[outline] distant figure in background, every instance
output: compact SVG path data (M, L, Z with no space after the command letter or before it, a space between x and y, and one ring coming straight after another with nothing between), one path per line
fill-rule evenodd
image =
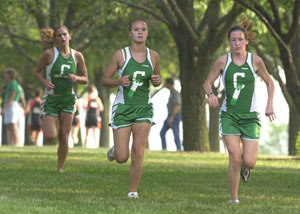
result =
M73 140L74 144L78 144L79 142L78 135L80 127L80 118L78 113L77 116L75 113L73 120L71 130L71 136ZM79 105L77 101L79 100L77 100L75 105L76 109L77 112L79 113L80 109L79 111Z
M24 146L25 142L25 126L26 128L25 122L26 124L25 115L26 103L25 94L22 86L21 85L22 80L19 74L18 74L16 78L16 79L18 82L18 88L20 95L19 103L20 107L19 112L19 116L17 124L19 132L19 137L18 146Z
M172 129L177 150L180 151L182 150L179 129L179 125L182 117L181 114L181 96L179 92L174 88L174 80L171 78L167 78L165 81L165 87L169 89L170 90L170 94L169 99L167 105L168 111L168 115L166 119L163 124L163 126L160 132L160 134L162 142L162 149L165 150L167 149L166 140L166 133L170 128Z
M5 89L4 106L2 110L2 114L4 115L4 123L7 127L8 128L10 145L17 145L19 141L19 131L17 126L18 118L19 120L19 116L20 104L19 106L20 94L19 85L16 79L17 77L17 72L12 68L6 68L4 76L7 82L8 82Z
M25 114L29 114L29 125L30 123L29 130L31 139L35 146L38 146L38 141L41 129L41 111L42 97L43 91L41 88L37 88L35 91L35 98L34 98L29 101L25 111Z
M96 147L99 147L99 140L97 140L96 131L96 129L100 120L100 114L98 114L104 110L104 107L101 100L98 96L98 92L95 86L91 84L88 90L88 96L84 103L84 108L87 109L86 119L85 123L86 131L86 135L84 145L85 149L87 146L88 137L89 133L89 131L92 127L93 132L93 136Z

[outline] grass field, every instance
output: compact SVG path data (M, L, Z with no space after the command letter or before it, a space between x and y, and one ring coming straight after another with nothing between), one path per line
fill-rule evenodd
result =
M21 214L26 213L30 214L39 213L103 213L107 214L112 213L124 214L129 213L155 214L196 213L289 213L300 213L300 161L281 157L259 156L256 167L252 172L251 180L248 184L241 183L239 193L240 205L234 205L225 203L230 199L226 177L226 171L228 163L228 156L219 154L181 153L147 151L145 157L144 170L139 189L140 198L136 199L127 198L128 184L129 162L122 165L106 161L106 149L94 150L85 150L81 148L74 148L70 151L64 174L56 172L56 147L50 146L39 148L32 147L18 148L2 146L0 150L0 213L6 214L13 213Z

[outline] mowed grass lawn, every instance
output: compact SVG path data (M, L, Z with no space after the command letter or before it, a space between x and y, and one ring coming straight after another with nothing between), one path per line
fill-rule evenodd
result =
M130 163L120 165L113 162L108 162L106 158L106 149L90 150L79 148L71 148L65 168L65 172L61 174L56 171L56 146L49 146L38 148L32 147L16 148L3 145L0 149L0 213L6 214L13 213L21 214L48 213L116 213L121 214L132 213L153 214L160 213L164 214L187 213L265 213L300 213L300 161L284 157L259 156L256 167L252 172L250 183L240 183L239 199L241 203L237 205L227 204L226 200L230 200L226 175L228 160L227 155L209 153L205 154L200 153L147 151L145 155L144 170L139 189L140 198L136 199L127 198L129 177L129 170Z

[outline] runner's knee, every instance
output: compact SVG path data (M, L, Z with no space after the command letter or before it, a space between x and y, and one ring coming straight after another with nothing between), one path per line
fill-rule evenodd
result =
M56 135L55 134L51 134L47 133L49 134L44 133L45 140L48 141L52 141L56 139Z
M256 161L254 160L244 160L243 165L247 168L251 169L255 167Z
M129 155L116 155L115 153L115 160L119 163L126 163L128 161L129 157Z
M232 166L232 167L236 168L240 168L242 160L240 155L238 154L231 154L230 157L230 162Z

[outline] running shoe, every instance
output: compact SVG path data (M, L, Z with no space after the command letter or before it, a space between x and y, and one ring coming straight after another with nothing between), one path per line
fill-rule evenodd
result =
M114 159L114 147L115 146L111 147L107 154L107 157L109 161L113 161Z
M242 180L245 182L248 182L250 180L251 172L250 174L250 169L248 168L246 168L242 166L241 168L241 172L240 172Z
M228 201L227 202L227 203L234 204L239 204L240 203L239 200L230 200Z
M129 192L128 195L129 198L138 198L138 193L136 192Z

